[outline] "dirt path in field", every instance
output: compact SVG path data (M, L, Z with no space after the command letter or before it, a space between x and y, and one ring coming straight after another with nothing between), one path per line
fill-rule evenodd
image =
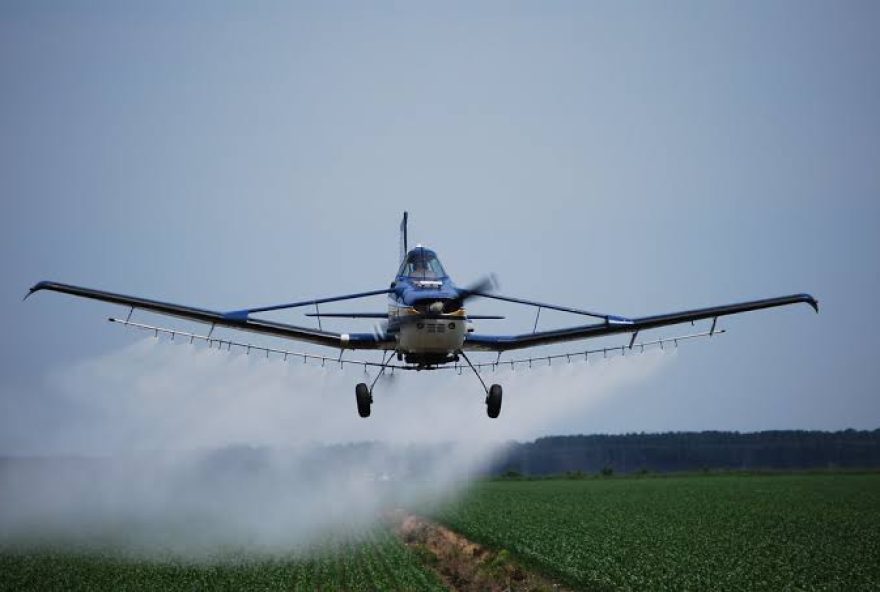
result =
M547 578L524 568L514 561L505 550L495 551L477 544L439 524L397 509L388 516L394 531L410 549L414 550L427 566L433 569L450 589L457 592L519 592L532 591L536 592L567 591L567 589Z

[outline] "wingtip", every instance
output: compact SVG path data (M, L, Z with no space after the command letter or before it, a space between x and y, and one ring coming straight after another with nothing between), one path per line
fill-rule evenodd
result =
M804 302L808 303L814 310L818 315L819 311L819 301L810 294L806 293L800 295Z
M40 281L29 289L25 295L22 301L26 301L32 294L36 292L44 289L51 282L44 281Z

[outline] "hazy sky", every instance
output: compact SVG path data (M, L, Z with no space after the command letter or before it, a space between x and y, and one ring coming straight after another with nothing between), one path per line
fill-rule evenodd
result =
M433 247L459 284L496 271L504 294L636 316L806 291L821 300L818 317L805 305L724 319L728 335L689 344L647 380L629 385L590 408L545 426L548 433L719 429L878 428L880 415L876 294L880 293L880 8L876 2L591 3L201 3L1 3L0 8L0 169L3 338L0 342L0 453L45 451L45 436L80 420L76 405L57 384L67 369L112 355L143 337L103 321L121 310L115 306L44 293L21 303L28 286L49 279L222 310L385 287L396 271L399 214L411 212L410 237ZM532 313L481 302L479 312L502 310L510 319L479 323L478 332L521 332L531 329ZM331 413L356 418L352 383ZM383 300L340 305L337 310L383 310ZM96 380L77 385L80 393L120 384ZM475 378L468 385L477 401L483 397ZM286 314L284 320L308 324L300 315Z

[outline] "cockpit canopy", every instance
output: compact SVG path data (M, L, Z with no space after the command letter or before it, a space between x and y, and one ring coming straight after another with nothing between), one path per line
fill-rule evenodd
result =
M397 275L412 278L418 280L433 280L445 278L446 274L435 253L431 250L421 246L417 246L408 253Z

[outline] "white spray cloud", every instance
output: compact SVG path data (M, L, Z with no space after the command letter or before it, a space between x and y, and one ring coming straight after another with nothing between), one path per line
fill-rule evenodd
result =
M487 419L480 385L470 372L409 373L378 381L371 419L356 416L354 383L368 380L361 369L278 361L147 338L118 351L59 370L50 377L52 388L62 393L74 411L49 434L40 435L70 455L87 455L91 458L9 461L0 466L0 541L47 540L203 558L224 549L281 552L314 544L336 531L369 527L386 509L396 504L421 504L450 498L492 460L505 441L530 439L548 432L561 420L585 411L621 387L651 377L670 357L657 353L611 360L514 371L503 368L483 374L486 381L504 384L505 394L501 418Z

